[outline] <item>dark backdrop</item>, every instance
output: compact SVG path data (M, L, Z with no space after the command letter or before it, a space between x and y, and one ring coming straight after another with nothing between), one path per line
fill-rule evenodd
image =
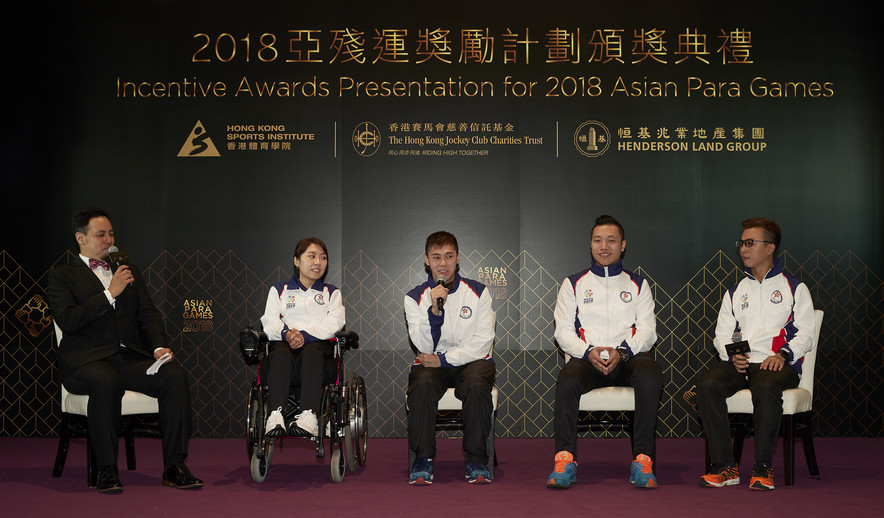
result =
M329 281L343 288L349 328L361 333L364 347L346 362L368 380L373 435L404 435L404 377L411 358L401 305L404 292L422 280L422 241L432 230L447 229L459 236L463 274L486 281L495 292L502 435L530 437L551 435L552 388L562 361L552 339L552 312L561 279L589 265L588 232L596 215L611 213L627 227L627 265L652 279L658 315L657 357L668 373L658 432L668 436L694 436L700 429L681 397L712 359L710 338L722 292L740 277L732 244L744 218L763 214L784 227L783 260L811 289L816 307L825 311L816 387L817 433L824 435L881 435L882 229L880 45L867 7L819 2L744 2L730 6L707 2L634 2L620 8L593 2L395 4L272 2L236 4L197 1L86 7L63 2L13 7L3 26L6 60L2 209L7 225L0 254L2 435L51 435L58 421L54 344L44 290L46 273L54 264L76 258L68 220L76 208L96 204L110 211L120 245L144 269L179 356L193 376L197 436L241 435L246 391L254 371L243 364L236 348L236 331L260 315L268 285L290 275L293 245L308 234L321 237L330 247ZM400 96L338 90L348 80L365 82L432 81L492 84L493 95ZM585 123L610 136L605 153L585 157ZM187 157L198 124L218 153ZM159 97L153 86L191 82L188 94ZM504 88L516 83L536 83L529 97ZM416 143L433 138L467 139L469 145ZM148 83L137 96L117 85ZM258 94L258 83L275 83L273 94ZM200 93L221 82L225 95ZM304 96L303 83L327 84ZM654 84L669 85L665 95L655 95ZM280 82L297 95L279 96ZM740 36L722 50L723 36ZM652 145L685 150L641 150Z

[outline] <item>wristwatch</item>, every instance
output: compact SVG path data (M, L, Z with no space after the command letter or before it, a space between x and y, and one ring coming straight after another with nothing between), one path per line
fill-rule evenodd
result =
M783 358L788 364L789 359L789 355L788 352L782 349L781 348L778 352L779 355L783 357Z
M615 350L617 350L620 356L620 363L622 364L628 361L629 357L627 351L623 348L618 348Z

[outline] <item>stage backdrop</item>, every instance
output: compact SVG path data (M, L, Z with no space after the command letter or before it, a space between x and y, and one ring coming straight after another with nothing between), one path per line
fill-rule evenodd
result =
M625 265L650 279L656 303L658 342L654 351L666 374L658 432L667 437L697 437L701 428L682 396L713 360L711 336L723 292L742 277L734 243L744 218L767 215L783 226L782 258L788 270L805 281L824 317L815 387L815 433L826 436L880 436L884 430L881 377L884 288L882 284L881 47L869 8L823 2L637 2L618 6L595 2L447 2L440 4L261 2L154 2L120 5L16 5L7 19L2 211L6 224L0 257L0 403L0 436L50 436L59 423L55 343L45 294L46 276L53 265L78 259L68 220L76 208L98 204L110 213L119 246L139 265L163 314L177 357L191 373L197 437L243 436L246 394L255 370L245 365L237 348L237 331L260 317L269 285L289 276L296 240L314 234L330 245L329 282L342 287L349 327L362 336L362 349L347 356L346 368L367 378L371 436L400 437L405 435L404 386L411 352L401 306L405 292L425 279L422 257L425 236L442 228L457 234L461 248L461 273L489 285L496 309L500 436L551 437L553 388L563 361L553 339L553 310L560 281L590 264L589 233L595 216L611 213L626 226Z

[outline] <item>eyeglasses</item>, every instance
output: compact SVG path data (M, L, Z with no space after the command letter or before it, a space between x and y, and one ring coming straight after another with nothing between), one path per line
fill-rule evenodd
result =
M739 240L735 240L735 244L738 249L744 246L748 248L752 248L755 243L766 243L773 244L773 242L771 241L760 240L756 240L749 238L751 239Z

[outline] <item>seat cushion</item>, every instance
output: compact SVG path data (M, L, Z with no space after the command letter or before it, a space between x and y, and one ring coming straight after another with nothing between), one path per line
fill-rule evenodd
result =
M438 406L438 410L462 410L462 402L454 396L454 388L448 388L440 400ZM494 411L498 409L498 390L496 386L491 389L492 402Z
M805 388L786 389L783 394L783 411L784 415L790 415L811 410L812 396ZM749 389L742 389L726 400L727 403L728 413L741 413L752 414L754 410Z
M579 411L635 411L635 402L634 389L631 387L609 386L595 389L581 396L579 403Z
M126 390L122 399L122 410L121 415L149 414L158 412L158 402L156 398L148 396L142 393ZM62 386L61 410L67 413L86 416L89 396L85 395L71 394Z

